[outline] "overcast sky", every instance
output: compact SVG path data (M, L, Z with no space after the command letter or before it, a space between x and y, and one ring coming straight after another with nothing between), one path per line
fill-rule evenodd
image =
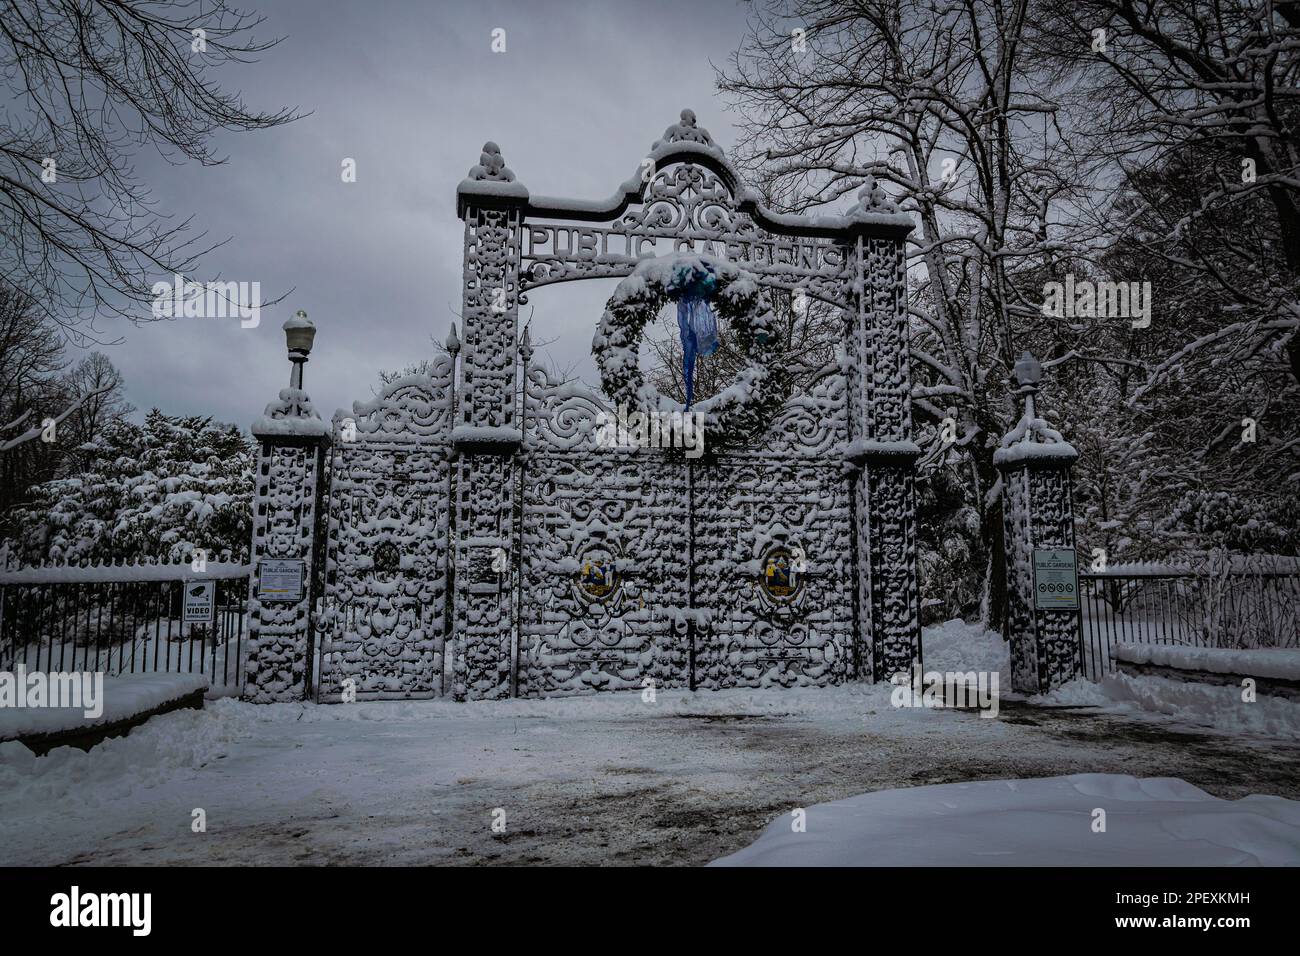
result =
M286 39L254 65L222 71L223 86L241 89L251 107L270 110L290 104L312 114L278 130L223 135L217 145L230 159L222 167L173 167L142 154L137 165L164 211L190 215L214 237L232 238L206 265L227 280L260 281L264 298L296 288L281 305L263 311L259 328L243 329L237 319L183 319L112 328L125 341L105 350L126 376L128 399L142 410L208 414L247 427L288 380L281 323L299 307L306 310L319 329L305 385L322 417L372 395L380 369L395 369L432 355L430 336L443 339L460 306L463 225L455 215L455 189L489 139L497 142L518 179L537 194L604 199L638 169L639 159L686 106L727 150L735 134L715 87L713 64L722 65L744 34L746 9L734 0L536 0L511 2L248 0L268 19L262 29ZM612 286L607 280L547 287L531 295L535 338L551 339L550 362L596 381L589 352L592 333ZM344 157L357 160L357 182L340 181ZM506 29L506 53L491 52L491 31Z

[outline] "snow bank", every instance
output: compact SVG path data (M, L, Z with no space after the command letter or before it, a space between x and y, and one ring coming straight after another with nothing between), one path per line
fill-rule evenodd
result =
M1112 646L1111 660L1203 671L1218 674L1244 675L1300 682L1300 649L1271 648L1267 649L1234 649L1165 644L1138 644L1129 643Z
M88 719L82 707L0 707L0 740L10 740L21 736L85 730L122 721L172 702L200 690L206 691L209 685L207 675L187 673L151 673L103 677L103 710L98 718Z
M988 630L978 624L968 623L960 619L953 619L941 624L924 629L922 637L922 654L925 671L952 672L982 671L999 673L999 687L1010 689L1011 684L1009 646L999 633Z
M1300 739L1300 703L1283 698L1259 694L1250 702L1242 700L1242 687L1175 680L1152 676L1133 676L1114 672L1095 683L1081 678L1064 685L1049 694L1030 699L1034 703L1096 707L1129 715L1163 714L1188 724L1234 735L1252 735L1293 740Z
M1300 865L1300 802L1256 794L1236 801L1220 800L1178 778L1137 778L1127 775L1079 774L1062 777L952 784L880 791L807 808L806 832L793 832L791 815L779 816L751 846L711 864L725 866L1259 866ZM1106 832L1092 832L1095 808L1106 810Z

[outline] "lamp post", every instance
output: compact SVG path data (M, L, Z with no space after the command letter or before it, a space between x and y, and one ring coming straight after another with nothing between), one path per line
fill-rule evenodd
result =
M292 364L291 371L290 387L301 391L303 379L303 365L307 362L313 343L316 329L304 310L300 309L283 324L288 352L288 358Z
M1015 364L1012 377L1016 387L1014 394L1020 395L1024 397L1026 411L1031 418L1036 414L1034 397L1040 390L1040 385L1043 370L1041 364L1027 349Z

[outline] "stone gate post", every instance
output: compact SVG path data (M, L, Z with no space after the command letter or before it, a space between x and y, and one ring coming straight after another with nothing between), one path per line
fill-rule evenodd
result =
M318 523L323 511L325 452L330 442L329 425L318 416L302 386L303 367L311 350L316 328L301 310L284 324L291 365L290 384L253 424L252 432L259 445L254 485L248 656L245 675L245 698L261 703L300 700L309 695L312 683L312 612L319 557Z
M850 367L849 392L850 462L859 469L854 488L858 610L861 629L857 643L858 674L866 679L887 680L897 673L909 673L921 658L916 542L915 464L921 449L912 441L911 394L903 237L913 226L872 180L861 191L851 218L873 222L877 234L887 226L897 237L859 236L845 250L850 279L847 338Z
M517 478L517 454L523 442L517 407L517 333L519 300L520 228L529 193L506 166L497 145L489 142L457 192L458 213L465 223L463 330L458 420L452 432L456 474L452 640L454 696L458 699L494 699L511 695L517 623L514 611L517 536L513 509Z
M1078 625L1078 595L1071 471L1077 452L1037 414L1035 404L1042 368L1028 351L1014 367L1015 394L1024 401L1023 415L995 452L994 463L1001 473L1007 583L1007 618L1011 647L1012 684L1015 691L1028 694L1044 693L1078 676L1081 665Z

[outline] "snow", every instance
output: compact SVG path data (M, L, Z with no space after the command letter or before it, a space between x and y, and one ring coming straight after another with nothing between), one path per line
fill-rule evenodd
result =
M76 730L86 730L128 719L200 690L207 690L209 683L206 675L185 673L151 673L102 677L102 712L98 718L87 718L83 707L0 707L0 741L8 741L21 736ZM4 758L0 749L0 763Z
M1027 400L1025 412L1017 423L1002 439L999 448L994 451L993 462L996 467L1013 466L1035 460L1047 460L1056 459L1068 461L1077 458L1077 451L1044 419L1035 414L1032 400Z
M315 438L328 435L330 431L330 424L323 421L315 410L307 393L300 388L289 387L279 391L278 400L267 405L263 414L254 421L251 431L255 437L308 437Z
M1288 649L1276 648L1247 650L1166 644L1117 644L1111 648L1111 658L1128 662L1203 671L1212 673L1240 675L1300 682L1300 649Z
M921 453L921 449L916 443L909 440L899 441L881 441L865 439L857 439L845 444L842 453L843 457L850 460L878 456L896 456L919 457Z
M457 185L457 196L477 196L495 198L506 198L515 199L525 203L529 197L529 191L523 184L517 181L487 180L475 180L466 178Z
M968 623L958 618L924 629L922 644L924 670L944 673L978 671L999 673L1000 686L1009 688L1011 684L1009 646L998 632L988 630L977 624Z
M87 753L64 746L39 759L17 743L0 744L0 863L230 863L631 862L646 864L705 862L749 844L779 806L812 806L872 789L980 778L992 767L1014 766L1025 777L1143 766L1156 775L1210 778L1236 796L1262 788L1253 760L1285 761L1284 745L1254 740L1247 760L1236 737L1188 749L1181 738L1130 737L1107 714L1116 704L1086 714L1038 707L1032 721L988 720L968 711L890 706L891 686L853 683L834 687L706 692L659 689L652 704L637 691L552 699L455 702L446 699L345 704L262 704L226 699L153 718L124 737L106 741ZM942 671L998 670L1009 685L1007 649L999 634L954 619L924 632L925 667ZM489 830L491 808L508 807L509 839L499 841ZM189 825L193 808L205 808L210 833L192 835ZM1128 716L1171 724L1170 718L1133 709ZM1112 837L1123 817L1110 807Z
M1077 458L1077 451L1066 442L1051 444L1028 440L1022 440L1013 444L995 450L993 461L995 466L1012 465L1034 460L1051 459L1059 459L1072 460Z
M1140 577L1145 576L1211 576L1222 573L1265 574L1285 575L1300 573L1300 558L1293 556L1253 554L1216 554L1212 558L1204 555L1175 562L1162 562L1140 561L1109 563L1103 571L1089 571L1090 576ZM1099 528L1112 523L1098 523Z
M0 584L38 584L80 582L86 583L105 582L138 581L207 580L246 577L252 572L251 565L231 562L208 561L203 571L195 571L190 563L131 563L115 565L92 564L87 566L55 565L0 571Z
M453 445L519 445L522 441L522 432L518 428L506 426L481 426L457 425L451 432Z
M1300 866L1300 801L1256 794L1237 800L1221 800L1178 778L1143 778L1114 774L1077 774L1043 779L987 781L878 791L806 808L806 832L794 832L790 813L778 817L750 847L714 862L724 866ZM1105 832L1093 832L1094 809L1105 810Z
M761 211L758 217L763 224L789 229L810 228L828 231L847 231L857 223L894 229L913 229L915 224L910 216L904 213L874 212L857 208L847 216L824 214L811 216L774 212L760 206Z
M255 437L317 437L328 435L330 430L329 424L318 418L295 417L275 418L264 415L255 419L250 429Z
M1152 719L1171 718L1181 724L1205 728L1224 735L1266 737L1292 741L1300 740L1300 702L1259 693L1254 701L1243 700L1243 687L1186 681L1146 675L1133 676L1117 672L1107 675L1096 683L1080 678L1034 700L1038 703L1095 707L1108 712Z

